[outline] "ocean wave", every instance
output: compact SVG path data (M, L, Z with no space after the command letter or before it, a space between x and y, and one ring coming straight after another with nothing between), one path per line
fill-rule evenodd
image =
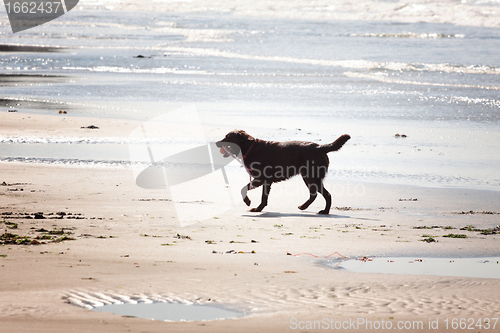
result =
M134 168L144 170L152 165L151 161L129 160L113 160L91 159L61 158L43 157L0 157L0 162L9 163L17 163L36 164L68 166L89 167L116 168ZM166 168L181 168L185 169L187 168L195 170L205 165L202 163L187 163L160 161L161 162L154 163L154 165ZM241 171L241 166L236 166L226 166L226 170L234 173L234 170Z
M119 161L103 160L97 160L89 159L91 160L71 159L49 158L14 157L0 157L0 162L9 163L23 163L34 164L57 165L66 166L87 167L110 168L128 168L132 166L142 166L147 167L148 163L136 162L132 162L123 160Z
M191 56L214 57L247 60L252 61L263 61L289 63L364 70L375 70L429 72L488 75L500 75L500 67L479 64L473 65L464 65L445 63L426 63L382 62L358 59L344 60L315 59L311 58L300 58L284 56L268 56L248 54L209 48L200 48L165 46L147 48L156 51L162 51L169 55L175 54L185 56ZM116 66L64 66L60 69L70 71L83 71L109 73L146 74L167 74L190 75L225 75L240 76L257 75L250 73L219 73L212 71L200 70L196 68L190 69L183 69L175 67L135 68ZM19 70L23 69L22 67L12 68L8 67L9 70ZM496 87L480 86L485 89L497 89Z
M192 56L207 56L248 60L281 62L313 65L333 67L350 68L354 69L379 70L383 69L394 71L422 71L471 74L483 74L500 75L500 67L481 65L464 66L445 63L441 64L435 64L415 63L415 64L399 62L380 62L365 60L333 60L321 59L299 58L280 56L267 56L253 55L215 49L190 48L184 47L165 47L164 50L168 52L177 52Z
M500 67L484 65L471 65L467 66L455 64L443 63L439 64L419 63L389 62L380 62L365 60L338 60L299 58L280 56L265 56L246 54L229 51L225 51L217 49L180 47L172 47L166 46L164 47L154 48L170 53L178 54L186 56L198 56L228 58L245 60L266 61L303 64L312 65L367 70L413 71L428 72L437 72L467 74L475 74L500 75ZM155 74L207 75L221 75L246 76L255 74L241 73L216 73L212 71L206 71L194 69L190 70L162 67L145 69L114 66L97 66L93 67L61 67L66 70L120 73Z
M397 84L414 85L426 86L447 87L473 88L475 89L500 90L500 86L471 85L464 84L442 83L435 82L415 81L405 80L394 78L389 78L389 77L377 74L361 73L348 71L343 74L353 78L363 78L382 82L387 83ZM495 106L500 106L499 101L494 101Z
M313 89L331 87L331 85L329 85L318 83L313 84L307 83L263 83L251 82L247 83L233 82L218 82L196 81L189 81L172 80L168 81L162 81L162 84L171 85L182 85L205 86L230 87L233 88L275 88L298 89Z
M65 70L84 71L97 72L120 73L124 73L147 74L173 74L196 75L212 75L215 73L206 71L192 70L181 70L177 68L166 68L164 67L148 69L132 68L123 67L115 66L97 66L93 67L61 67Z
M234 0L230 2L223 0L204 1L200 0L158 0L154 1L136 0L111 1L91 0L79 5L83 8L95 9L99 8L132 11L199 13L229 13L240 16L281 18L305 20L384 21L415 23L419 22L442 23L471 26L500 27L498 0L441 1L415 0L410 3L402 0L382 1L361 0L357 1L347 0L338 0L334 2L329 0L303 1L276 0L271 3L266 0L255 0L250 2L245 0Z
M85 22L73 22L62 21L60 22L54 22L53 25L60 25L66 28L68 25L86 27L90 26L95 29L98 28L119 29L124 30L137 30L142 31L146 30L166 35L177 36L182 36L183 40L189 42L229 42L234 40L228 36L239 32L235 30L219 29L198 29L178 27L176 22L158 22L152 26L148 26L133 24L127 24L112 22L93 22L89 23ZM76 36L66 36L73 38L98 39L102 39L102 36ZM112 36L106 36L105 39L109 38ZM45 33L44 38L48 37ZM120 39L127 38L125 37L120 37ZM62 35L66 35L63 32Z
M465 38L465 34L456 34L434 33L414 33L408 32L406 33L371 33L349 34L341 35L339 36L352 37L365 37L388 38L410 38L431 39L436 39L443 38L447 39L452 38Z

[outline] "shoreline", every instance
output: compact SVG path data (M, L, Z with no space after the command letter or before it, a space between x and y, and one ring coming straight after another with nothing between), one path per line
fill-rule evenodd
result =
M50 164L83 167L110 167L131 168L128 144L137 150L144 141L137 130L151 119L144 120L117 118L102 118L63 114L39 114L22 111L14 113L8 112L0 112L0 145L6 145L6 156L1 157L3 163L21 163L26 162L38 165ZM340 125L348 132L355 132L360 136L357 142L353 142L348 151L341 151L339 155L331 155L332 160L331 167L326 179L333 184L331 190L336 189L337 183L354 185L371 183L381 186L402 186L419 187L446 191L447 189L458 190L491 191L495 195L500 192L500 188L491 175L473 177L474 168L452 159L452 155L458 151L446 151L440 154L439 140L431 144L436 146L429 150L424 144L425 128L421 127L414 130L414 141L404 142L392 138L390 130L399 126L391 126L387 123L381 133L374 133L376 126L372 124L365 128L357 128L353 122ZM333 136L322 127L313 137L304 136L300 129L294 130L293 126L300 121L295 119L287 128L276 129L251 127L254 136L279 141L296 139L319 142ZM203 132L205 139L218 140L226 132L233 129L234 125L227 125L219 118L220 125L205 123L207 115L203 115ZM154 137L158 136L161 145L171 141L170 136L182 138L180 145L186 144L182 141L188 139L189 131L181 128L172 128L168 135L158 130ZM448 175L443 167L446 162L442 154L449 154L453 168ZM474 158L488 158L482 145ZM433 163L420 169L415 167L415 163ZM493 172L494 158L489 163L487 172ZM488 141L495 138L492 134L479 139ZM447 132L443 134L460 136L464 133ZM380 141L379 144L371 145L370 140ZM461 173L456 172L462 166L467 167ZM474 146L464 146L463 149L474 149ZM60 147L59 154L54 155L54 151ZM363 159L372 164L363 165ZM17 144L20 150L14 154ZM373 156L385 156L385 160ZM238 122L236 126L243 127L242 123ZM340 191L344 191L345 186L341 185ZM401 164L399 174L397 164ZM145 161L136 161L142 165ZM160 123L151 122L156 126ZM496 146L490 145L491 150Z
M435 3L425 0L414 1L411 5L403 1L381 2L365 2L354 4L349 1L338 1L333 6L330 2L322 0L313 4L291 3L284 1L276 1L271 7L266 1L259 1L249 4L243 1L222 1L212 2L208 5L204 2L200 1L157 3L153 6L149 6L143 2L136 2L130 1L106 5L98 4L80 5L79 10L100 10L153 12L172 13L196 13L200 14L213 13L236 15L261 18L305 19L310 20L365 21L374 21L404 23L416 23L421 22L439 24L452 24L464 26L474 26L490 28L499 27L497 7L488 3L478 4L462 3L453 7L453 13L449 12L449 1Z
M362 193L334 193L335 185L347 187L350 182L327 179L326 186L332 189L332 214L326 217L315 214L324 204L321 197L304 212L296 208L308 195L299 178L276 184L264 212L252 213L236 196L234 202L201 223L181 227L176 217L176 207L185 203L174 201L166 190L149 190L137 187L132 170L117 168L96 168L5 162L0 164L0 225L4 231L0 248L0 274L5 277L0 288L0 319L5 330L44 333L75 331L138 332L146 330L153 332L176 331L190 332L257 331L292 332L295 319L304 323L328 318L332 320L352 320L360 318L398 322L404 320L429 322L429 318L439 319L441 323L447 318L492 318L500 312L500 279L346 272L321 265L323 257L336 253L352 258L386 256L390 255L428 257L436 256L471 257L500 256L500 234L483 235L480 231L497 228L500 214L497 210L500 192L480 190L436 188L376 183L361 183ZM91 311L68 303L72 296L95 297L101 295L151 298L159 296L199 304L215 304L231 309L244 311L250 315L238 319L200 322L161 322ZM4 135L64 136L104 138L109 137L126 137L139 124L125 120L94 119L100 130L80 129L90 124L87 118L19 114L0 114L0 129ZM218 205L213 202L193 202L194 210ZM423 328L414 332L449 332L442 324L438 330ZM248 193L254 204L260 199L260 189ZM465 234L466 238L442 237L448 234ZM436 242L423 241L431 236ZM357 332L370 332L365 327Z
M139 10L144 12L157 11L167 13L200 13L215 12L223 14L228 14L266 18L303 19L313 20L366 21L383 21L407 23L415 23L422 22L440 24L453 24L467 26L478 26L494 28L499 26L495 16L495 6L481 5L482 13L477 12L478 7L465 3L458 7L454 7L455 11L451 16L446 2L432 3L425 1L415 1L411 5L402 1L367 3L362 3L354 5L349 1L339 1L333 5L327 1L320 1L314 4L291 4L285 1L277 1L270 7L266 1L258 1L250 5L246 2L222 1L214 2L209 5L201 1L179 2L165 4L159 3L152 7L146 7L141 3L132 2L116 4L109 6L95 6L88 9L106 9L126 11L135 11Z

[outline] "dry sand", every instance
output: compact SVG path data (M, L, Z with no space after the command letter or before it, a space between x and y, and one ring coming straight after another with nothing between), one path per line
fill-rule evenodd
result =
M131 171L124 168L92 168L14 163L0 163L0 201L0 225L6 232L34 238L45 233L36 230L64 230L74 239L34 245L0 245L0 331L5 332L169 332L180 331L235 332L268 332L315 331L306 327L308 322L330 319L341 321L363 318L380 321L422 321L425 329L407 329L411 332L429 331L429 321L440 320L439 332L453 332L444 326L444 319L495 318L500 314L500 279L353 273L334 269L317 263L324 257L335 252L350 257L393 255L426 256L499 256L499 236L467 231L468 239L455 239L439 237L451 231L442 229L422 230L414 226L474 226L484 228L497 226L500 215L478 213L498 211L499 193L458 189L437 189L362 183L363 193L333 197L335 208L327 218L314 214L324 204L320 197L308 211L302 212L295 207L307 197L293 194L285 199L271 193L270 204L263 213L253 213L242 203L208 221L181 228L175 218L175 208L164 191L140 189L136 186ZM160 322L91 311L71 304L79 300L116 295L141 297L145 299L168 298L204 304L217 304L247 312L248 316L240 319L199 322ZM2 113L0 123L2 135L69 136L126 136L135 125L125 121ZM74 129L92 124L103 127L109 123L114 132L96 131L79 132ZM303 185L296 178L279 185L283 192ZM419 241L426 232L436 236L437 244ZM250 197L257 202L261 192L250 192ZM500 331L499 323L495 330L475 329L482 332ZM32 219L40 211L46 219ZM304 329L292 329L300 321ZM351 331L372 331L363 327ZM456 214L473 210L476 214ZM67 214L57 220L59 211Z

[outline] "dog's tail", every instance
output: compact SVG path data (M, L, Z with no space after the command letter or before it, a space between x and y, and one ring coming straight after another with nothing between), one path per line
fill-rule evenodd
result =
M319 146L318 148L327 153L334 151L337 151L351 138L350 135L345 134L341 136L338 139L332 143Z

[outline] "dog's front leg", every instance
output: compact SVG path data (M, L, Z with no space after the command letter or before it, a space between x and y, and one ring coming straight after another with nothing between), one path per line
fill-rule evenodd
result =
M261 212L264 207L267 206L269 193L270 192L271 184L271 183L264 182L263 187L262 198L261 202L259 206L250 210L252 212Z
M250 183L246 185L241 189L241 193L243 200L247 206L250 206L251 202L247 195L248 190L252 189L251 188L251 183Z
M250 206L251 202L252 201L248 198L247 193L248 191L260 186L263 183L260 181L255 179L246 185L241 189L241 193L243 200L247 206Z

